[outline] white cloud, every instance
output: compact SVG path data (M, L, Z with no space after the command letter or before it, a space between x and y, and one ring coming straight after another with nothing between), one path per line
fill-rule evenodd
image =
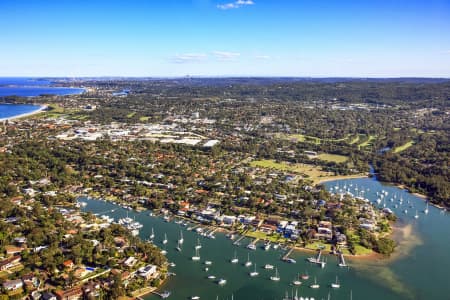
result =
M172 57L171 58L170 60L174 63L182 64L185 63L199 62L204 61L207 57L207 55L203 53L185 53L183 54L178 54Z
M240 55L240 53L235 52L217 51L213 51L212 53L218 60L223 61L228 61L237 59Z
M222 10L235 9L239 8L243 6L246 6L255 4L253 0L236 0L238 1L222 4L218 4L217 7L218 8Z
M256 55L255 58L258 59L263 60L267 60L271 59L271 57L267 55Z

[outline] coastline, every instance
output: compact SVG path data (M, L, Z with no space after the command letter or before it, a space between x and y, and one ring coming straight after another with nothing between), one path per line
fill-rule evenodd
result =
M0 122L10 121L13 120L28 117L41 112L48 108L48 106L46 105L40 105L39 108L33 111L25 113L18 115L13 116L4 118L0 118Z
M369 175L367 174L361 174L357 175L357 174L355 175L340 175L332 177L326 177L322 179L321 179L315 184L318 185L319 185L323 183L338 180L345 180L354 179L365 178L369 178Z

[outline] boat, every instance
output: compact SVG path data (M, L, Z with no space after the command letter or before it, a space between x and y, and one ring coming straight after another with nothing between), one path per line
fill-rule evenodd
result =
M189 299L196 300L200 299L200 297L198 296L191 296L191 298Z
M209 270L209 268L207 267L203 270L206 272L210 271Z
M301 285L301 281L299 279L299 275L297 275L292 282L292 284L297 286L300 285Z
M167 252L164 248L162 251L161 249L161 254L164 255L168 254L167 253Z
M280 281L280 279L277 268L275 268L275 275L270 277L270 280L275 281Z
M428 202L426 202L426 207L424 211L425 214L428 214L429 213Z
M180 243L180 241L178 241L177 245L176 250L180 252L182 251Z
M408 214L406 213L408 212L406 208L404 211L405 214Z
M205 261L205 265L212 265L212 261Z
M274 250L275 249L278 249L280 245L278 244L277 244L273 245Z
M314 284L310 285L310 288L315 289L317 289L321 287L319 286L321 285L317 284L316 278L314 278Z
M255 244L251 243L246 247L251 250L256 250L256 248Z
M273 265L267 264L263 267L266 269L272 269L275 267Z
M162 242L163 244L167 244L168 241L166 233L164 234L164 238Z
M264 250L266 251L270 250L271 245L269 241L265 243L263 247Z
M238 259L236 255L236 250L234 253L234 258L231 259L231 263L235 264L238 263L239 260Z
M338 278L336 275L336 281L333 283L331 283L331 287L334 288L340 288L340 283L338 282Z
M177 265L173 262L169 262L171 263L167 264L171 267L175 267Z
M253 264L252 263L249 259L249 255L248 253L248 258L246 262L245 263L245 267L249 267Z
M153 228L151 229L151 233L149 237L150 240L153 240L155 236Z
M256 263L254 266L254 271L249 273L250 276L253 277L260 275L259 274L256 270Z
M287 258L286 261L286 262L291 263L296 263L296 260L295 260L291 258Z
M306 280L310 279L309 278L308 272L306 271L305 273L301 275L301 279Z
M206 278L210 279L216 279L216 276L212 275L211 275Z
M417 209L414 217L416 219L420 218L419 217Z
M179 244L183 244L184 240L183 235L181 230L180 232L180 239L178 240Z
M192 256L192 260L195 261L199 261L200 259L199 250L197 249L195 249L195 254L196 255Z
M201 240L197 239L197 246L196 244L195 249L201 249L202 247L200 243L200 241Z
M221 278L218 282L219 285L225 285L227 282L225 279Z

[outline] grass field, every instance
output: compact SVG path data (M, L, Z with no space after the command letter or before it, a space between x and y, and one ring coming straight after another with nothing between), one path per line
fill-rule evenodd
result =
M402 152L403 151L407 149L413 145L414 145L415 142L412 140L398 147L395 147L393 152L396 153Z
M286 242L286 239L278 234L269 235L263 232L259 231L247 231L244 235L248 237L256 238L262 240L268 240L274 243L282 243Z
M313 184L317 184L324 181L351 178L355 178L363 176L361 175L337 176L330 172L322 171L321 167L305 164L292 164L285 162L277 162L273 160L256 160L258 161L253 161L249 164L253 167L258 167L271 169L290 172L299 174L303 175L313 181Z
M133 112L129 113L126 117L128 118L132 118L135 114L136 116L136 112Z
M342 163L347 161L348 159L348 157L347 156L332 154L323 153L318 155L318 159L325 161L331 162Z
M149 121L147 120L151 117L145 116L143 116L139 118L139 121L144 122Z

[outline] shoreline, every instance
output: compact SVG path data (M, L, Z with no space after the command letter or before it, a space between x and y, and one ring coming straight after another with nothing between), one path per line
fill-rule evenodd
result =
M320 180L315 184L318 185L319 185L323 183L338 180L346 180L364 178L369 178L369 175L367 174L362 174L358 175L354 174L356 175L340 175L333 177L327 177Z
M9 117L4 118L0 118L0 122L2 122L14 120L31 116L39 113L43 111L48 108L48 105L39 105L39 108L30 112L25 113Z

